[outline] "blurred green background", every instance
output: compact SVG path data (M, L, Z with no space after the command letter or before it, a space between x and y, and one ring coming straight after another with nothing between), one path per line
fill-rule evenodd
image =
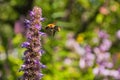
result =
M111 42L112 40L112 46L109 51L111 56L111 60L114 60L113 56L116 59L114 63L114 69L118 69L120 66L120 43L118 39L117 37L116 39L116 33L120 28L120 0L0 0L0 80L17 80L22 74L22 72L19 72L20 67L24 61L22 60L24 49L20 47L21 43L25 41L26 39L24 35L25 29L23 26L23 22L25 18L28 14L31 9L35 6L38 6L42 8L43 17L46 19L42 24L44 29L47 24L51 23L55 23L57 25L61 27L61 31L56 33L56 35L52 38L47 37L43 37L42 41L43 45L43 49L45 50L45 54L42 57L41 62L47 66L47 68L42 71L44 75L43 79L41 80L103 80L103 78L95 78L95 76L93 73L93 67L90 67L86 69L81 69L79 65L79 61L81 56L74 50L67 43L70 37L78 44L82 47L84 48L84 46L89 44L92 47L99 45L92 40L95 39L97 35L96 31L99 30L103 30L107 32L110 36L109 35ZM114 79L110 78L109 80L116 80Z

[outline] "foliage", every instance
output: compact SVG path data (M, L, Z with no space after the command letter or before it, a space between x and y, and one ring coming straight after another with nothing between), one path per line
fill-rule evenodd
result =
M93 69L98 66L96 62L97 61L94 61L94 65L92 67L88 67L84 69L82 69L79 65L80 59L82 59L86 44L87 45L89 45L92 49L95 47L99 47L99 45L103 43L102 42L100 38L98 36L98 32L101 30L107 33L112 44L110 48L107 52L111 53L110 54L110 61L112 61L114 65L111 69L114 70L119 70L120 62L120 42L119 44L120 38L120 34L115 35L119 29L120 31L120 1L118 0L64 0L22 0L24 1L18 0L0 0L0 54L0 80L15 80L24 73L18 71L20 67L20 66L23 62L22 58L24 49L21 48L20 45L24 40L25 42L25 29L23 26L24 20L28 13L34 6L38 6L42 8L43 14L42 14L45 18L45 22L42 23L44 31L45 26L50 23L55 23L56 25L61 27L61 31L56 33L57 34L53 37L43 37L41 41L42 41L43 47L45 51L45 54L43 54L41 62L47 66L47 68L42 71L44 75L43 80L102 80L106 78L110 80L114 80L114 77L106 76L108 77L101 76L97 76L93 73ZM73 41L74 43L75 44L70 45L71 41L68 46L69 39ZM93 54L95 54L94 51Z

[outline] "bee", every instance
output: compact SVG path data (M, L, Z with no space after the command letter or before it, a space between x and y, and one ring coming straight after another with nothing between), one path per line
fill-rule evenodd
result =
M47 34L51 36L54 36L56 32L59 32L60 31L60 27L59 27L54 24L48 24L46 28L45 29Z

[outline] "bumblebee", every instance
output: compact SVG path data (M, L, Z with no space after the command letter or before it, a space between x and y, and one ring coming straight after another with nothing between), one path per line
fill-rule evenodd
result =
M47 34L51 36L51 35L54 36L57 31L59 32L60 31L60 27L59 27L54 24L48 24L46 28L45 29Z

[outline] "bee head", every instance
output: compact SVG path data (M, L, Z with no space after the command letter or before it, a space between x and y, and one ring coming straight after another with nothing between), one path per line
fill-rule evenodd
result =
M54 24L48 24L47 27L52 28L56 27L55 26Z

